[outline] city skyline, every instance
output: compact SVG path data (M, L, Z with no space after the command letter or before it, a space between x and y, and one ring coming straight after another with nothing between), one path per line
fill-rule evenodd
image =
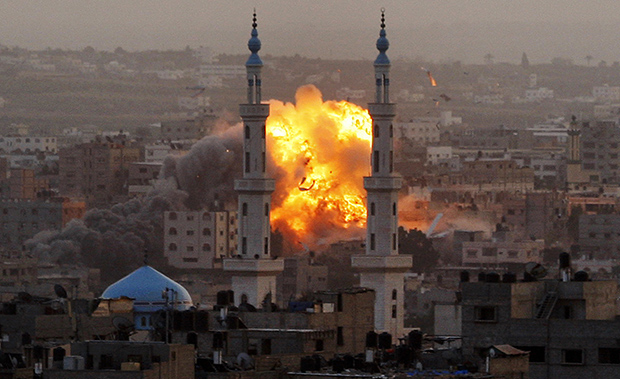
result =
M618 20L620 5L609 1L585 4L575 1L546 0L541 2L527 0L516 3L486 0L470 3L448 0L437 3L418 3L401 0L390 0L382 3L345 1L335 3L322 0L309 3L291 3L278 0L265 1L259 4L248 4L238 0L203 3L193 0L172 4L161 3L156 5L137 0L128 2L112 1L103 2L89 1L58 0L41 3L30 1L0 5L5 21L0 28L0 44L35 49L55 48L80 49L89 46L104 50L112 50L119 46L128 50L167 49L208 46L218 53L242 54L245 47L238 42L247 39L244 22L255 6L263 25L263 38L270 41L264 54L283 55L299 55L332 59L370 59L374 53L372 45L365 42L375 39L374 30L378 23L372 18L382 6L386 8L386 16L390 23L394 57L422 57L433 60L459 60L479 64L489 52L499 61L518 62L524 50L533 63L549 62L554 57L570 58L581 65L585 56L592 55L595 63L603 59L609 63L620 59L620 51L613 42L612 28Z

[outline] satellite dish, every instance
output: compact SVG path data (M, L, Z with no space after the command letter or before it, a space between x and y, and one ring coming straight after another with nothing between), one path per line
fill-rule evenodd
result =
M67 297L67 293L63 286L59 285L60 284L55 284L54 287L54 291L56 295L60 298L62 298L66 299Z
M538 263L534 262L528 262L525 266L525 272L531 275L536 279L540 279L544 278L547 274L547 270L545 267Z
M131 321L126 318L122 316L115 316L112 320L113 325L118 331L123 332L127 332L133 330L134 326L134 325Z

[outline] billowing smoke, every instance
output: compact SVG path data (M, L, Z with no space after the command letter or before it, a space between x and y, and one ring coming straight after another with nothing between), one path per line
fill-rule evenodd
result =
M168 157L164 162L159 181L151 192L141 199L134 199L113 206L109 209L90 209L82 219L75 219L70 222L60 231L43 231L26 242L26 248L43 261L56 264L75 264L93 268L100 268L103 282L108 283L117 279L139 267L144 257L144 252L148 251L149 263L159 266L166 265L162 250L163 244L163 212L173 210L179 211L200 209L211 204L217 199L221 201L233 201L233 183L235 176L241 173L239 165L242 148L240 142L240 127L232 127L218 134L205 137L193 146L187 154L179 158Z

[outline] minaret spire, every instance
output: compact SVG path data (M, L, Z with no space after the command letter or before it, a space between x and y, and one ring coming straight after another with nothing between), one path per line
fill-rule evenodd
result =
M403 336L404 330L404 272L411 268L411 256L398 254L398 194L402 184L402 179L394 170L393 153L394 149L393 132L393 121L395 114L395 105L389 101L389 73L391 65L386 53L389 47L385 29L385 10L381 8L381 25L380 36L376 43L379 54L374 62L376 89L375 102L368 105L369 113L373 121L372 130L371 176L364 177L364 186L367 191L367 235L365 255L352 257L352 266L360 270L360 286L375 289L375 330L386 331L397 337Z
M256 12L254 9L251 36L248 42L248 47L251 53L246 63L247 81L247 103L240 105L240 115L243 121L243 178L235 181L235 189L238 194L238 244L237 259L225 259L223 265L224 270L232 272L232 288L235 293L235 304L246 302L258 307L266 299L275 298L275 275L283 270L283 260L271 259L270 252L270 220L271 194L275 188L275 182L266 173L266 121L269 115L269 104L261 104L261 71L263 63L258 54L261 47L261 42L258 37Z
M248 83L248 95L247 104L260 104L261 100L261 70L263 66L263 63L258 54L261 48L261 42L258 37L257 24L256 11L254 8L251 36L248 42L248 47L251 52L250 56L246 62L246 67Z

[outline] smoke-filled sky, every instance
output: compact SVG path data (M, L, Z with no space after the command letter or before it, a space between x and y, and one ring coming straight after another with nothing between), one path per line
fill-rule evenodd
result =
M490 53L499 61L518 62L524 50L532 63L549 62L554 56L569 58L582 65L586 55L609 62L620 60L620 46L615 39L620 13L620 2L613 0L584 1L580 0L385 0L381 2L370 0L263 0L255 3L242 0L7 0L0 2L0 44L37 49L49 47L79 49L89 45L99 49L112 50L119 46L128 50L161 49L208 46L218 53L245 53L253 6L257 8L260 32L265 54L282 55L298 54L311 57L350 59L367 59L375 55L374 44L378 32L380 8L385 6L391 57L422 57L435 60L461 60L472 63L481 63L485 54Z

